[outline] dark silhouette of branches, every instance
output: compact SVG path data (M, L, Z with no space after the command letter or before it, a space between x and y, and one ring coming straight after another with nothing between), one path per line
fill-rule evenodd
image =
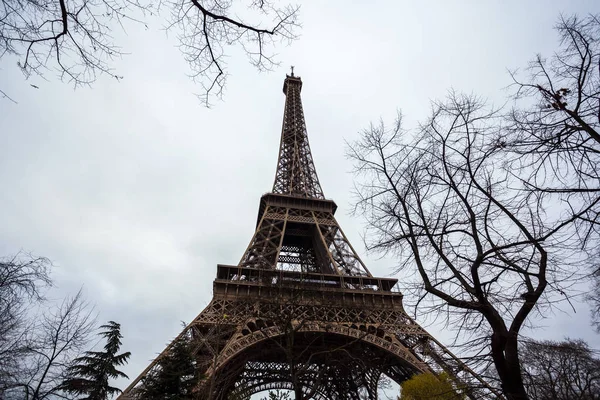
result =
M49 274L50 262L45 258L32 256L23 252L11 257L0 259L0 395L12 385L19 375L20 360L27 352L27 332L32 325L28 317L27 312L31 305L39 304L43 299L43 290L51 284Z
M579 248L596 251L600 229L600 121L600 20L597 14L582 18L576 16L560 18L556 27L559 37L559 47L549 59L539 55L530 63L525 78L513 71L515 94L515 106L507 116L507 129L502 131L496 140L496 146L505 149L508 160L507 167L523 183L523 188L533 196L545 201L561 204L563 211L577 216L577 233L580 238Z
M200 83L204 90L203 100L208 106L210 95L221 97L227 76L225 50L229 46L240 45L248 56L252 64L260 70L270 70L276 63L271 49L278 40L290 41L296 38L295 30L298 26L298 6L280 6L273 2L264 0L255 0L245 5L231 1L209 0L172 0L156 3L133 0L3 0L0 4L0 60L9 53L18 56L20 60L18 65L27 77L32 74L43 75L49 70L56 70L60 78L77 86L93 84L99 74L107 74L117 79L122 79L112 68L113 59L124 54L123 50L115 41L111 31L131 23L146 24L146 17L150 14L169 14L166 18L168 29L176 31L180 41L180 47L192 71L192 77ZM241 13L249 15L250 22L237 16ZM0 92L4 97L8 97L4 92Z
M149 8L136 0L44 0L40 1L24 0L3 0L0 7L0 57L9 54L15 54L20 57L19 66L27 77L32 74L43 75L47 70L57 69L60 78L78 85L89 84L95 80L98 73L105 73L117 78L121 78L112 71L109 63L115 57L123 54L121 49L113 43L111 31L116 28L115 24L121 24L127 20L135 20L134 15L138 12Z
M35 257L25 253L20 253L15 256L0 260L0 398L13 399L39 400L54 398L65 398L60 387L71 362L88 342L88 336L93 327L94 320L87 305L83 300L81 292L77 293L74 297L65 299L62 304L57 307L50 306L44 297L44 292L52 283L49 275L51 263L47 258Z
M82 354L84 347L88 345L89 336L94 327L94 318L87 304L83 300L81 292L78 292L75 296L65 299L59 307L46 311L36 319L23 342L26 346L20 359L18 369L19 373L11 384L10 392L14 398L37 400L63 397L61 385L68 375L68 368L72 360Z
M15 104L19 104L16 101L7 94L4 91L0 90L0 98L6 99L14 103Z
M567 340L561 342L551 341L525 341L522 345L522 353L523 375L528 394L532 399L541 400L592 400L600 397L600 360L583 340Z
M483 357L489 356L497 371L504 393L508 399L526 399L518 353L518 337L531 315L551 306L555 300L549 293L563 294L580 257L573 257L573 234L569 228L591 208L592 204L569 216L557 216L545 209L539 198L514 189L515 180L510 173L502 169L504 156L497 146L489 145L489 138L496 137L502 126L500 113L488 108L476 97L451 93L446 101L434 103L431 117L414 135L404 132L400 117L389 131L382 123L364 131L361 140L349 146L349 156L355 161L356 173L363 178L357 189L356 212L363 213L368 221L367 245L370 250L398 255L401 269L416 273L413 289L422 311L444 317L458 332L472 338L474 343L487 346Z
M200 82L204 90L203 100L208 106L210 93L221 97L227 75L226 70L225 47L234 44L240 44L248 56L252 65L262 71L272 69L277 63L269 49L273 46L275 40L284 40L289 42L296 38L295 30L299 25L297 19L299 6L276 7L273 2L253 0L249 9L260 15L274 17L274 22L268 27L262 27L228 16L233 2L208 1L192 0L188 1L176 0L168 3L172 11L172 22L170 27L178 27L180 48L192 70L192 78Z

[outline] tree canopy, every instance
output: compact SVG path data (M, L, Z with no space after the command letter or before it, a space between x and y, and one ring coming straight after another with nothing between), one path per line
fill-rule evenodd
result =
M150 400L187 399L193 399L193 389L198 383L199 378L195 364L194 357L190 348L190 341L185 335L175 341L168 351L159 359L157 368L153 369L151 373L144 378L139 393L142 398Z
M586 343L580 340L572 340L568 339L563 341L527 341L523 343L521 355L522 360L524 381L530 398L537 400L590 400L600 398L600 359Z
M465 398L458 393L449 377L446 373L442 373L437 376L431 373L417 374L410 379L401 384L401 394L398 400L457 400Z

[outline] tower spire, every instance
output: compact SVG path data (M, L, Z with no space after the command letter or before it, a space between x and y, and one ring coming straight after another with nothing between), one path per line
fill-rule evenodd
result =
M300 77L293 75L293 68L291 75L286 75L283 88L286 98L278 161L272 193L309 198L323 199L324 195L320 185L312 157L307 134L300 93L302 86L302 81Z

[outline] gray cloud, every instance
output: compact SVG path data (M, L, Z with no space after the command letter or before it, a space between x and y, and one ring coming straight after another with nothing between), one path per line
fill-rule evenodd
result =
M190 321L210 300L217 263L237 264L253 232L260 194L270 190L275 168L284 100L281 90L284 74L292 63L304 80L303 99L313 155L325 194L339 204L338 218L345 232L375 274L389 275L395 261L365 254L360 237L362 220L350 216L351 164L344 158L344 140L351 140L372 120L393 118L397 107L402 109L410 125L428 114L430 100L443 96L450 87L480 94L502 105L509 79L505 69L521 67L537 52L550 54L557 44L552 28L559 13L599 11L596 2L393 2L358 3L334 1L302 4L303 36L291 46L279 48L281 67L269 74L255 72L237 52L229 61L230 76L224 102L216 102L211 110L204 109L193 93L202 91L186 78L186 67L172 39L164 35L157 20L148 31L133 26L123 38L130 55L115 63L123 82L100 78L93 89L83 88L74 91L66 85L33 77L26 83L10 57L3 60L0 87L20 103L0 102L1 141L0 178L4 188L0 200L0 254L11 254L22 248L55 260L56 298L83 286L89 300L97 305L101 320L113 319L122 323L126 349L134 352L126 372L133 378L180 329L179 320ZM576 303L577 313L560 313L544 321L536 336L550 338L583 337L599 348L600 339L590 331L586 306ZM451 336L434 325L430 330L443 341Z

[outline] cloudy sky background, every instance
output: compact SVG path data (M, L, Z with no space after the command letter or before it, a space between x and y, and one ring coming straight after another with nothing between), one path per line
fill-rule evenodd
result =
M252 68L239 50L231 51L228 64L230 76L224 98L206 110L194 94L202 91L189 80L187 66L176 46L175 36L163 33L164 21L151 19L148 30L134 26L116 37L129 55L113 63L122 82L103 76L90 88L74 89L67 84L32 77L26 82L11 57L0 61L0 87L19 103L0 99L0 183L0 255L10 255L22 249L52 259L56 266L53 274L57 287L51 294L56 300L83 287L87 299L96 305L100 321L114 320L123 324L124 348L134 353L125 371L133 379L181 328L180 321L191 321L210 301L217 263L236 265L253 233L259 197L272 188L284 102L281 84L291 64L303 79L303 102L313 154L325 195L338 203L338 221L374 274L388 276L395 264L393 260L366 254L360 237L364 221L349 215L352 183L351 164L344 156L344 140L351 141L371 122L383 118L391 121L399 107L410 125L427 116L431 100L443 97L450 88L479 94L497 105L504 104L510 80L506 70L524 66L538 52L549 56L558 45L553 27L559 14L599 12L598 1L513 1L361 2L308 0L301 3L302 37L290 46L278 48L280 67L269 73L260 73ZM588 325L589 311L584 304L576 304L576 313L566 309L545 320L533 335L539 338L583 338L600 349L600 338ZM435 325L427 328L443 341L452 337Z

